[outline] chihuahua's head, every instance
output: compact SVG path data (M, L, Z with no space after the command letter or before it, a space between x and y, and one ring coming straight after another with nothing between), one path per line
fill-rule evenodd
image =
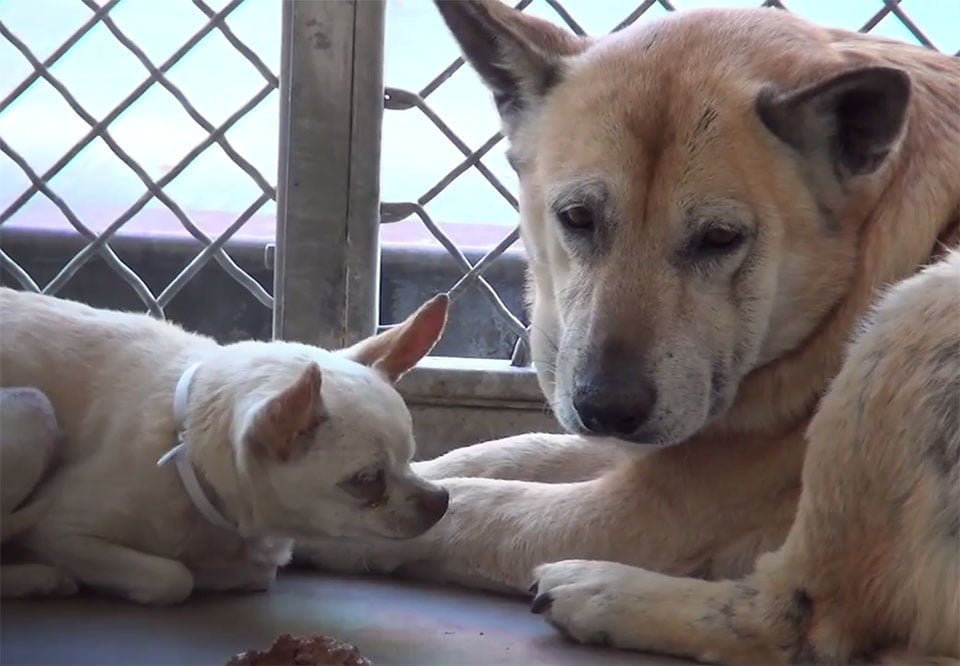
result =
M296 537L325 537L375 535L390 538L409 538L421 534L441 519L448 506L448 491L416 475L409 465L415 448L410 414L394 383L432 349L444 329L448 303L446 296L439 296L426 303L402 324L336 353L295 343L243 343L222 349L232 355L234 372L244 375L245 390L237 395L230 419L239 490L248 517L258 531Z

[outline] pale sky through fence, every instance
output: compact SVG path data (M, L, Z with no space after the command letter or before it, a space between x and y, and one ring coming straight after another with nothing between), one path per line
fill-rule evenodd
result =
M385 112L382 175L383 201L409 201L421 195L464 159L464 155L417 109ZM219 125L264 86L264 77L219 31L212 31L169 71L168 78L213 126ZM100 22L51 67L51 72L95 119L103 117L149 75L142 63ZM155 83L108 127L111 136L156 181L207 135L166 89ZM460 53L429 0L388 0L385 85L417 92ZM38 173L43 173L90 129L46 80L37 80L0 112L0 136ZM143 182L98 138L85 147L49 184L94 231L100 231L145 192ZM206 232L217 233L243 212L262 190L216 143L208 148L164 189ZM190 0L122 0L107 14L157 67L208 19ZM0 22L43 62L94 13L81 0L0 0ZM492 104L473 71L463 66L428 97L430 107L472 151L497 132L498 122ZM506 227L516 224L516 212L475 168L469 168L424 206L440 225ZM276 179L278 94L274 90L226 132L228 143L273 185ZM280 53L280 0L245 0L227 19L228 27L277 75ZM935 0L902 0L898 6L940 50L954 54L960 47L960 3ZM790 10L825 24L859 29L884 6L880 0L782 0ZM563 0L562 5L587 32L603 33L618 24L638 3L634 0ZM11 42L0 37L0 100L10 94L33 69ZM163 203L153 199L125 227L129 230L184 234ZM10 218L13 224L65 227L62 216L44 196L37 194ZM5 209L31 184L20 166L0 152L0 211ZM516 192L516 178L505 160L502 140L483 156L482 162L509 191ZM275 203L269 200L237 235L271 237ZM890 12L870 32L917 43L917 38ZM707 6L757 6L760 0L670 0L677 9ZM534 0L526 11L557 22L562 20L546 0ZM656 1L639 21L666 13L663 4ZM227 4L225 0L206 2L216 12ZM475 236L480 244L496 242L494 236Z

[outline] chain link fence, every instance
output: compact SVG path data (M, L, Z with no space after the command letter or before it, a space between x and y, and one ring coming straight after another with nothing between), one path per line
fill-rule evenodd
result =
M206 264L212 260L267 308L273 308L273 296L229 256L223 246L270 201L276 201L275 173L265 174L233 145L227 133L278 89L278 76L261 56L236 35L229 22L240 7L256 0L233 0L216 10L203 0L163 6L173 12L188 11L200 17L200 26L157 65L112 16L122 1L74 0L89 9L89 17L42 60L16 31L0 20L0 35L29 65L31 72L0 100L0 122L34 89L46 82L87 126L83 135L46 169L38 170L15 145L20 136L0 136L0 152L26 176L27 186L9 201L1 201L0 226L14 221L37 194L49 200L69 225L87 242L48 283L40 284L6 252L0 249L0 264L24 289L56 295L94 256L100 256L117 276L132 288L150 313L162 318L169 303ZM129 264L123 261L109 244L116 234L150 203L160 203L199 245L198 252L171 282L155 293ZM168 92L204 136L156 179L112 133L116 122L159 87ZM212 122L170 76L175 67L190 67L182 61L213 35L219 35L231 46L231 57L247 62L261 78L259 89L221 121ZM83 151L99 140L141 182L143 194L104 225L102 220L86 223L65 196L59 195L53 182ZM247 206L214 237L205 232L167 187L216 145L252 183L256 193ZM147 75L106 112L96 114L80 101L82 91L72 90L56 73L57 67L98 30L106 29L114 39L96 66L107 67L125 51L140 64ZM109 188L111 183L102 183L97 172L82 177L82 184L91 188ZM24 20L43 24L43 7L37 6Z
M0 245L0 267L24 289L56 294L94 257L99 257L135 292L147 310L159 317L184 286L213 261L266 308L274 308L274 296L232 259L226 249L227 242L256 215L272 215L277 197L276 174L257 164L232 141L232 130L273 96L278 88L278 57L267 56L236 34L233 21L243 7L268 0L186 0L162 3L164 12L190 11L196 17L196 28L163 58L151 55L114 16L133 0L58 0L57 9L73 2L88 15L47 54L37 53L12 24L0 20L0 46L25 61L27 73L18 84L0 90L0 161L0 172L8 185L0 189L0 225L11 223L39 196L49 201L67 225L84 239L84 246L48 281L40 283ZM422 192L413 192L380 204L381 223L387 225L416 219L449 254L462 276L449 287L454 300L470 288L478 289L516 338L513 365L528 364L524 314L511 310L483 274L519 240L519 229L506 227L499 242L488 243L478 259L471 260L444 223L431 213L431 204L468 174L479 175L485 189L479 196L498 200L495 207L517 210L516 184L488 164L504 141L493 122L481 141L469 140L453 129L456 123L433 103L465 63L457 56L415 90L385 82L384 105L387 114L420 114L459 155L456 164ZM161 207L197 245L196 254L168 284L152 289L110 243L147 205ZM143 165L132 151L114 136L114 128L142 99L160 89L170 96L195 125L199 138L160 173ZM137 180L142 193L108 220L86 221L70 197L59 191L57 178L89 147L101 142ZM139 83L131 84L119 101L102 110L90 109L81 91L58 75L58 67L96 31L105 30L113 37L113 47L134 58L145 74ZM18 146L21 135L6 135L5 119L16 111L17 103L42 84L51 88L83 124L81 135L48 165L38 166ZM196 221L194 211L180 202L175 183L191 166L216 149L238 169L251 193L245 207L213 232ZM215 36L230 45L211 66L219 70L228 57L255 71L258 84L223 117L213 118L197 100L197 96L176 83L176 69L189 66L190 54ZM847 27L903 38L933 48L939 47L922 31L914 15L922 13L927 21L939 11L950 11L947 5L926 0L860 0L844 5L846 14L858 16ZM599 4L578 0L522 0L515 6L561 23L577 34L597 31L584 17L598 11ZM604 29L618 30L646 16L689 7L693 0L607 0L601 4L605 16L617 15ZM798 12L820 20L810 0L767 0L756 5ZM11 0L30 21L44 21L42 6L27 9L31 0ZM98 173L90 173L85 182L89 188L109 188ZM493 108L486 94L477 86L475 104ZM404 146L402 137L386 137L405 150L417 151L417 145ZM727 4L747 6L750 2L698 2L694 5ZM108 53L99 66L110 67L114 56ZM387 183L396 175L388 171L382 177ZM413 0L387 0L389 6ZM271 38L279 45L279 28ZM9 183L24 183L16 192ZM378 274L371 265L369 280ZM38 124L32 131L46 131Z

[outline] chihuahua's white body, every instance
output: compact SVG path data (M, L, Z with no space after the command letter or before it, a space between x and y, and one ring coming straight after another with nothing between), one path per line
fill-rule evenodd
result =
M63 437L47 477L35 487L27 503L40 507L35 523L12 539L29 563L3 569L4 596L70 590L79 583L144 603L173 603L187 598L193 590L263 590L290 557L293 537L376 535L400 538L421 534L444 515L447 492L415 475L408 466L414 447L409 412L391 383L430 350L445 324L446 299L434 299L398 328L337 353L295 343L242 342L226 346L145 315L99 310L74 302L3 289L0 295L0 382L5 387L34 387L50 398ZM181 434L183 463L157 464L177 444ZM173 409L179 381L183 414ZM192 497L186 475L198 479ZM23 424L3 423L2 432Z

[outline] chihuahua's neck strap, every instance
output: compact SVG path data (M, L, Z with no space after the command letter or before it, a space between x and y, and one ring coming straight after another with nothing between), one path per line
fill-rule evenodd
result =
M195 507L208 522L218 527L236 532L238 528L223 516L208 497L197 475L193 464L189 458L185 433L189 392L192 380L200 364L196 363L189 366L181 375L176 385L173 403L174 415L177 431L177 444L158 459L157 465L162 467L173 460L180 477L182 484Z

